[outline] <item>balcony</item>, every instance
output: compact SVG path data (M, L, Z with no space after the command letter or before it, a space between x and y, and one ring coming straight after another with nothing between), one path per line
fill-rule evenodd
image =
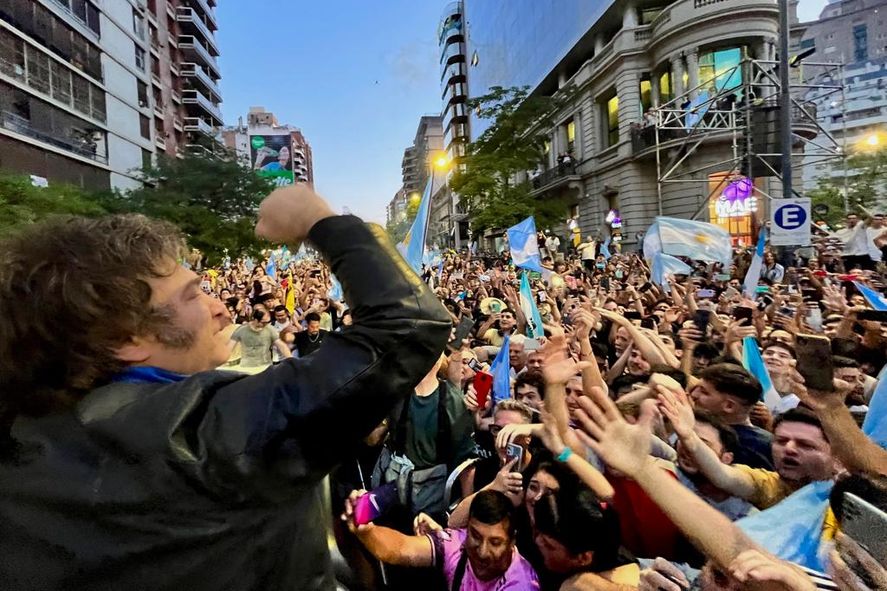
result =
M210 52L214 56L218 56L220 53L215 41L213 32L209 28L203 21L194 9L189 7L178 7L176 10L176 19L184 33L189 34L196 30L203 38Z
M445 131L448 129L451 124L464 123L468 121L468 111L466 105L463 103L457 103L452 105L445 111L443 120L442 121L442 126Z
M441 65L449 65L459 60L465 61L465 44L461 42L447 45L441 55L440 61Z
M577 174L575 163L564 164L564 163L543 172L530 180L533 188L531 193L536 196L557 188L568 185L572 182L581 181L581 176Z
M735 19L744 15L756 14L771 12L774 18L778 15L778 4L772 0L678 0L664 9L655 19L652 24L652 40L662 39L673 34L685 34L688 25L705 26L705 21L717 22L726 19ZM737 30L746 30L747 19L744 23L736 23ZM751 18L761 18L757 16Z
M204 0L186 0L189 5L193 8L196 7L209 22L210 20L210 25L213 30L218 30L218 24L212 7Z
M211 77L207 71L196 64L192 63L182 63L180 69L182 77L190 78L192 85L195 84L195 81L205 89L207 94L214 98L221 100L221 95L220 90L215 80Z
M215 134L215 128L210 124L198 117L186 117L184 120L184 132L194 132L203 134L213 138Z
M107 155L100 153L105 149L103 145L90 139L65 137L34 128L30 121L11 112L3 111L0 115L0 127L11 132L22 135L90 160L106 165L108 161Z
M183 119L179 116L175 116L173 120L173 125L176 130L181 131L179 132L184 131Z
M224 124L221 112L217 105L197 90L191 89L183 90L183 102L187 105L196 105L212 117L220 125Z
M220 79L221 75L216 58L208 50L197 38L191 35L181 35L178 40L179 44L179 48L183 53L185 58L190 62L205 66L211 70L212 74Z
M464 62L459 62L448 65L442 72L441 77L441 86L443 87L450 83L464 81L467 79L467 66Z

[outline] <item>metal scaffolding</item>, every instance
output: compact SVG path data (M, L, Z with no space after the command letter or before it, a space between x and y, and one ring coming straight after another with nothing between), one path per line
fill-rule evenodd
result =
M751 187L758 196L773 199L771 193L754 183L755 176L781 179L781 159L784 148L779 140L780 89L778 62L745 58L737 66L718 73L715 79L707 81L654 109L645 126L635 130L636 139L653 144L656 159L658 211L662 215L664 185L710 183L709 174L726 172L715 191L721 191L728 183L743 177L751 179ZM828 161L840 160L846 172L845 132L838 140L817 120L817 102L832 101L844 106L843 65L838 63L818 63L798 62L791 66L791 107L792 129L791 166L793 171ZM703 166L691 166L692 158L706 143L731 141L731 157ZM709 204L707 200L691 217L698 218ZM730 86L729 81L741 76L741 83Z

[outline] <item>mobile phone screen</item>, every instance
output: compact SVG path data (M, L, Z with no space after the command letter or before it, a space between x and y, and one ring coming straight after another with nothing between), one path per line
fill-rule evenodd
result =
M795 341L795 347L797 355L797 370L804 379L807 388L820 391L831 391L833 387L833 373L831 347L830 341L827 337L815 335L797 334Z

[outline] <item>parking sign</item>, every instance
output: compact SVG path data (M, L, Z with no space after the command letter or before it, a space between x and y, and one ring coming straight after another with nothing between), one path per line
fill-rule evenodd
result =
M770 244L780 246L807 246L811 244L811 202L809 198L801 198L799 199L775 199L770 202L771 209L770 230Z

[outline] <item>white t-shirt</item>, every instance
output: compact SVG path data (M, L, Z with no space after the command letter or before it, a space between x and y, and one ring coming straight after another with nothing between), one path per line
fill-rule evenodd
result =
M551 236L546 239L545 245L549 252L553 254L557 251L560 245L560 240L555 236Z
M854 228L846 228L838 231L834 234L844 243L843 252L843 256L852 256L867 255L869 251L867 244L868 237L864 223L859 221Z
M595 241L590 243L584 243L580 244L579 249L580 255L582 260L594 260L595 258L596 245Z
M877 262L882 260L882 252L875 244L874 240L887 230L883 227L879 228L874 228L870 227L866 229L868 253L871 259Z

